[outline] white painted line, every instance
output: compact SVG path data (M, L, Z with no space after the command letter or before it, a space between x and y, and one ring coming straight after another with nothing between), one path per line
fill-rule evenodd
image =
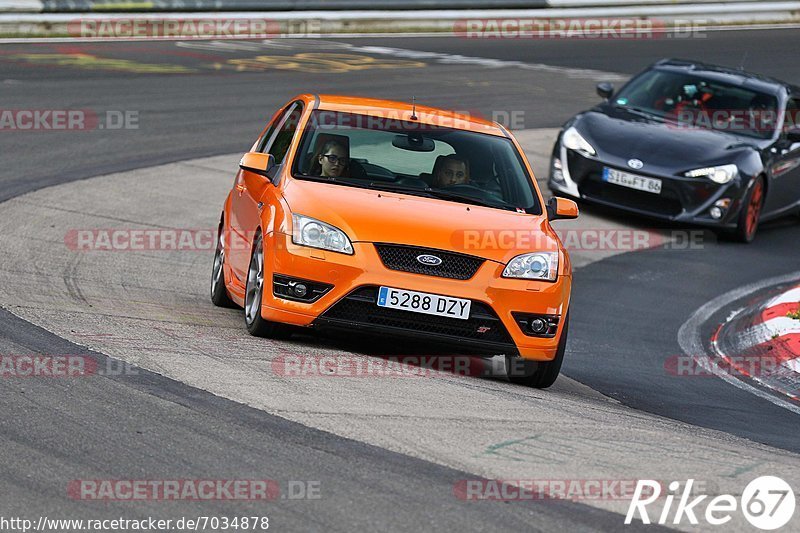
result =
M40 0L0 0L0 11L5 13L12 12L42 12L44 8L43 2Z
M788 16L800 9L800 1L766 2L751 1L732 4L688 4L621 6L590 8L506 9L419 10L362 10L340 11L267 11L176 13L58 13L37 14L21 13L0 14L0 22L67 22L72 20L145 18L150 19L208 19L229 18L268 19L276 21L291 20L317 20L338 21L383 20L387 21L414 20L440 21L495 18L517 18L528 19L549 18L635 17L714 16L730 17L734 15L763 16L774 14L784 14Z
M795 372L800 373L800 358L796 358L783 362L782 365Z
M579 7L608 6L612 5L629 6L632 4L641 5L664 4L666 0L548 0L548 4L553 8L566 7ZM671 4L675 5L682 4L686 4L721 3L720 0L671 0ZM724 0L727 2L752 2L752 0Z
M774 299L769 302L768 307L772 307L780 305L786 303L800 303L800 287L798 287L784 293L780 296Z
M387 38L463 38L449 30L421 32L406 32L399 30L395 32L338 32L313 34L281 35L275 39L330 39L334 38L349 39ZM133 37L129 38L121 37L99 38L87 37L17 37L13 38L0 38L0 44L49 43L102 42L142 42L187 40L184 38L158 37ZM757 31L800 29L800 23L787 22L787 23L706 25L700 26L697 31L708 32ZM211 40L244 40L238 36L231 37L221 36L216 38L198 39L199 42Z
M774 338L792 334L800 334L800 321L785 317L775 317L744 331L737 336L734 343L737 351L743 351L758 345L774 340Z
M684 353L692 358L706 353L705 343L701 337L701 327L720 309L741 298L767 287L795 281L800 278L800 270L786 275L774 277L744 286L719 296L697 309L681 327L678 333L678 341ZM796 414L800 414L800 405L775 396L736 378L711 366L707 370L726 382L740 389ZM716 355L723 356L715 350Z
M464 64L480 66L487 68L517 68L527 70L560 74L564 75L570 78L609 81L620 81L627 80L629 76L622 74L590 69L562 67L536 63L528 63L520 61L512 61L434 52L428 52L389 47L367 46L351 46L347 49L369 54L386 55L398 58L428 60L443 64Z
M769 338L766 340L770 340L776 335L780 337L787 335L800 333L800 320L796 320L788 317L777 317L766 321L763 324L769 333Z

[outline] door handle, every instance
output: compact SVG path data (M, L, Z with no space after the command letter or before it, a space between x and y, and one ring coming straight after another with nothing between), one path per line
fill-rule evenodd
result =
M241 196L243 192L247 191L246 190L246 186L241 184L237 184L236 187L235 187L238 192L239 196Z

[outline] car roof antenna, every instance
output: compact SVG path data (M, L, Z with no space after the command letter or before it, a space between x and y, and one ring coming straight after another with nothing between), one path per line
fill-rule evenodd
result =
M412 114L410 118L412 120L418 120L418 118L416 114L416 109L415 100L416 100L415 96L412 96Z

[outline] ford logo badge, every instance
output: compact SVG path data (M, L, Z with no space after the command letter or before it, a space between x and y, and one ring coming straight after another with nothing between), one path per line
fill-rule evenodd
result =
M640 169L643 167L643 163L641 160L637 159L629 159L627 163L630 168L635 169Z
M415 258L420 264L431 266L437 266L442 263L442 259L436 256L432 255L420 255Z

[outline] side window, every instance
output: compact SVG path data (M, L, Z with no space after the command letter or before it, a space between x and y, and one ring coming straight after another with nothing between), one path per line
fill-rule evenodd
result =
M792 128L796 128L800 127L800 99L796 98L793 98L788 101L784 122L783 132L788 132Z
M276 133L271 145L268 150L275 158L276 164L282 164L298 127L302 114L302 106L296 103L289 111L279 127Z
M275 131L285 115L286 109L284 109L271 124L263 136L259 140L256 152L264 152L270 140L273 136Z

